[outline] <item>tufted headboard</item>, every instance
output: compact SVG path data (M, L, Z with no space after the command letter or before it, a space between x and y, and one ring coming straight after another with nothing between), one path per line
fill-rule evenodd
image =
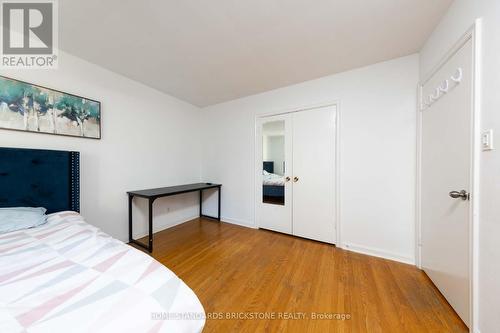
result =
M79 152L47 150L8 148L0 148L0 207L45 207L48 213L70 210L79 212L80 187L79 172L80 157Z
M264 161L263 164L263 170L264 170L270 173L274 173L274 162L272 161Z

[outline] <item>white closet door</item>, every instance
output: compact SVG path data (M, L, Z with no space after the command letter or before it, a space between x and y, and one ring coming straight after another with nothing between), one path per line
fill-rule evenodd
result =
M335 132L336 110L335 106L331 106L293 113L293 235L331 243L336 243L335 216Z
M292 118L290 114L281 115L262 118L257 123L256 161L257 197L256 214L257 222L260 228L268 229L284 233L292 234L292 183L290 179L292 174Z

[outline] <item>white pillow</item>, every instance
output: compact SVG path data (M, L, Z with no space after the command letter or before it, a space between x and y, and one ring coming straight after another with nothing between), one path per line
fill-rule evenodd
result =
M0 208L0 234L14 231L24 229L35 227L43 224L47 222L46 209L42 207L33 208L29 207L14 207L10 208Z

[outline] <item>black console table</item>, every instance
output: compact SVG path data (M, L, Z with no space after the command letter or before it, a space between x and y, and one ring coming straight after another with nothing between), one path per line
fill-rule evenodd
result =
M128 196L129 222L129 243L132 243L144 248L150 252L153 250L153 203L157 198L175 195L192 192L199 192L199 213L200 217L215 219L220 221L221 203L221 184L203 183L196 183L194 184L190 184L168 187L159 188L127 192ZM148 244L146 245L134 239L133 240L132 213L132 207L133 199L135 196L148 199L149 207L149 231ZM211 189L216 187L218 191L218 213L217 217L208 216L202 214L202 192L207 189Z

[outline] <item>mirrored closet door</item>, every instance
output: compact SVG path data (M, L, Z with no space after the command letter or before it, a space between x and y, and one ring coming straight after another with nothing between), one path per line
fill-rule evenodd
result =
M258 123L257 145L259 149L257 167L257 177L258 181L257 192L258 202L259 200L258 219L261 227L268 229L285 233L292 233L291 218L291 207L292 203L291 188L292 164L292 140L291 114L261 118Z
M336 147L336 106L330 106L261 118L257 120L256 161L257 196L256 211L256 219L259 227L329 243L336 243L336 223L335 219L336 203L335 183Z

